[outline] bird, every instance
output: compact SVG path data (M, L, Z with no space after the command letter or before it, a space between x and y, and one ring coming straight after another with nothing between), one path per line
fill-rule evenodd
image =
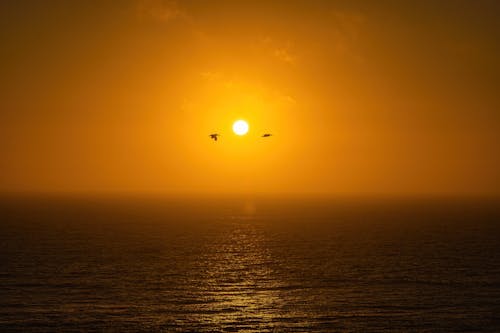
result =
M263 137L269 137L273 135L269 133L268 133L266 133L261 136Z
M215 141L217 141L218 137L219 135L220 137L220 134L214 133L215 134L210 134L209 137Z

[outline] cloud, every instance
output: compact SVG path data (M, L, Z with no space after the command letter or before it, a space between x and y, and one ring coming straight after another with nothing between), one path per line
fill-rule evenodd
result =
M284 43L274 39L267 35L266 37L258 39L255 46L263 50L271 56L280 61L290 65L297 65L298 56L293 52L293 44L290 40Z
M280 60L291 65L295 65L297 57L291 53L291 52L288 48L284 47L279 47L281 48L276 48L273 53L274 56Z
M356 11L341 11L337 10L333 11L333 15L334 19L337 24L339 30L347 34L352 38L356 38L359 34L362 27L366 20L365 15L360 12Z
M293 97L289 95L281 95L281 99L283 102L284 103L288 105L292 105L297 104L297 100Z
M236 83L233 79L226 78L228 77L223 74L223 73L215 71L204 71L200 73L200 75L206 82L209 82L213 84L216 84L227 89L230 89L234 87Z
M363 13L356 11L350 11L336 10L332 12L335 28L333 32L335 39L335 47L337 52L345 54L352 53L354 44L357 42L361 34L366 21L366 17Z
M222 75L221 74L220 72L208 71L204 71L199 74L206 80L211 81L215 81L220 80Z
M138 16L142 19L153 19L162 22L167 22L181 17L185 17L185 13L176 0L137 0L137 10Z

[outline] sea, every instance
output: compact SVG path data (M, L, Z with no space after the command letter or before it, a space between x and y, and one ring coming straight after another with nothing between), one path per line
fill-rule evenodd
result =
M498 200L471 198L367 198L250 196L186 197L87 195L5 195L0 200L0 332L500 332L500 205Z

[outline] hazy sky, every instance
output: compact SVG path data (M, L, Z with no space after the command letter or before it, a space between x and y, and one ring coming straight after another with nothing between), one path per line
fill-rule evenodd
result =
M0 191L273 192L317 192L357 194L500 194L500 0L374 1L75 1L3 0L0 5ZM231 131L232 122L242 117L250 123L250 134L237 138ZM216 144L207 135L215 131L223 135ZM259 138L264 131L275 134L270 139Z

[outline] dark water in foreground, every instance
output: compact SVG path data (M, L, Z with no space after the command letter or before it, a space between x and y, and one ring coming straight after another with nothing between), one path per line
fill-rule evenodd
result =
M500 332L500 209L498 203L463 201L384 201L241 199L226 200L86 199L18 199L1 200L0 245L0 331L90 331L271 332L400 331L445 332L478 331Z

